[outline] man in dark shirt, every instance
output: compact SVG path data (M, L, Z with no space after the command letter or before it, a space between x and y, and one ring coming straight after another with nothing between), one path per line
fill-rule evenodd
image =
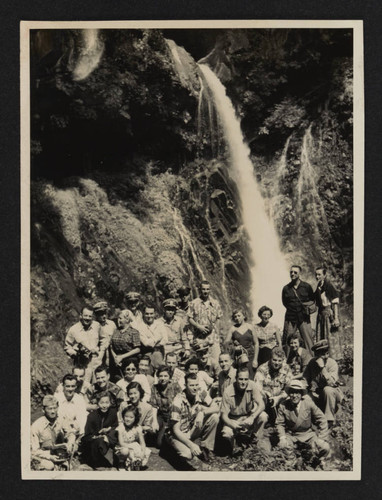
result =
M301 266L293 265L290 270L291 282L284 286L282 292L282 302L286 309L284 327L284 343L286 343L289 337L298 329L308 351L312 356L313 334L310 322L310 315L305 313L303 303L314 301L314 295L312 287L306 282L300 280Z

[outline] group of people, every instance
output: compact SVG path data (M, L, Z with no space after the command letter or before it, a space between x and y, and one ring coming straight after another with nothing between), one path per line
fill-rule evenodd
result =
M257 313L261 321L254 325L248 322L244 311L241 307L232 312L232 325L223 336L222 307L211 295L210 285L206 280L200 284L199 297L190 301L190 289L184 286L179 289L177 298L168 298L163 301L163 315L157 319L153 304L141 304L141 295L135 291L126 294L126 306L114 321L108 318L108 304L102 301L82 309L79 320L67 332L64 349L73 361L72 373L65 375L53 395L46 395L42 400L43 415L31 425L31 450L35 468L39 470L70 468L70 462L75 452L90 468L112 467L136 470L146 468L152 447L167 448L176 458L179 466L199 469L218 448L222 454L232 454L236 447L250 442L267 452L275 445L289 451L300 444L308 446L323 460L330 455L329 432L343 395L339 386L338 360L342 357L339 336L339 295L326 276L326 268L316 268L317 287L314 293L311 286L300 278L301 268L293 265L290 271L291 281L282 289L282 301L286 309L283 333L271 320L272 308L263 305ZM314 307L318 308L315 338L310 323L310 315ZM277 439L270 441L266 427Z

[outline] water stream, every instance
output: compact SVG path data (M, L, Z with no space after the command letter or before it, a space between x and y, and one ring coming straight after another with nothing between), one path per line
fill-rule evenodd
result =
M297 233L301 236L304 230L303 222L309 221L309 228L312 234L318 239L322 236L330 236L330 230L327 218L317 186L317 174L311 160L315 149L313 137L311 131L312 124L310 125L304 135L302 143L300 161L301 166L298 180L296 188L297 197L296 202L297 226ZM303 214L305 220L301 219Z
M104 49L104 45L99 36L99 29L81 29L82 43L79 57L73 72L73 78L76 82L86 78L96 69L100 62Z
M283 323L284 309L280 300L282 287L289 281L288 266L285 258L280 250L279 240L273 223L267 215L264 201L261 195L254 173L254 166L250 158L250 151L244 141L239 120L236 115L232 103L226 94L225 88L220 81L207 65L201 64L199 66L211 90L218 114L220 118L229 150L231 167L229 171L232 178L237 185L241 201L241 212L243 224L247 233L252 253L253 263L251 267L252 286L250 295L254 314L264 303L274 310L273 320L280 325Z

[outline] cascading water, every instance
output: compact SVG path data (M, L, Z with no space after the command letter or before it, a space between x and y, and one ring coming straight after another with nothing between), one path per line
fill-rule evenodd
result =
M205 276L201 267L191 238L188 231L184 225L182 218L179 212L176 208L173 208L173 214L174 226L179 236L182 246L181 250L181 254L183 262L187 269L188 275L190 278L190 282L189 286L192 287L196 290L199 282L194 283L193 277L195 273L189 263L193 261L194 267L198 274L197 280L204 280Z
M280 250L278 237L273 224L266 213L264 202L254 175L254 168L249 156L250 152L243 138L240 125L231 101L226 94L225 88L208 66L201 64L199 66L213 94L214 100L223 128L230 154L231 167L229 171L238 188L242 206L242 220L247 233L253 258L253 264L251 268L252 285L250 294L254 314L260 306L265 304L272 308L274 312L273 320L278 324L282 324L285 311L281 303L281 289L289 281L288 268L286 261Z
M103 54L104 46L98 35L99 29L85 29L81 31L82 37L82 45L79 58L73 71L73 80L78 81L83 80L91 74L95 70L99 63Z
M301 236L304 231L308 230L310 234L314 234L318 239L321 235L330 237L330 230L325 211L316 185L317 174L312 164L311 160L314 150L314 142L311 130L312 126L310 124L304 135L302 143L300 160L301 166L296 189L297 197L296 203L297 225L297 233ZM305 214L303 222L302 214ZM306 226L307 222L309 225L308 229ZM305 222L305 227L302 223Z
M291 138L291 136L289 136L285 144L281 155L279 160L276 165L276 169L273 177L270 191L269 196L269 208L268 212L271 220L275 221L284 197L283 193L281 191L280 186L283 180L287 170L287 155Z

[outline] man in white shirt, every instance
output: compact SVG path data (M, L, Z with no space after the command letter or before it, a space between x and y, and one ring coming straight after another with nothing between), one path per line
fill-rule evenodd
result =
M84 378L85 374L85 369L81 367L76 367L76 366L72 368L72 373L76 380L77 384L76 387L75 392L83 396L85 395L87 391L90 387L89 383L85 382ZM58 393L62 393L63 391L63 386L62 381L57 387L55 392Z
M75 376L71 374L68 374L64 376L62 383L63 387L63 392L54 393L58 403L58 417L64 421L72 430L77 435L83 435L88 413L86 409L86 403L84 397L76 392L77 382Z
M139 331L142 348L141 353L150 357L153 368L156 369L163 364L164 356L164 347L167 342L167 333L162 324L155 319L155 309L151 305L147 305L144 310L143 315L143 321L139 327Z
M103 353L100 356L100 331L101 325L97 322L93 320L93 309L87 306L82 309L80 316L80 321L75 324L69 329L65 339L64 351L73 359L74 365L85 367L85 380L90 383L95 368L101 365Z

